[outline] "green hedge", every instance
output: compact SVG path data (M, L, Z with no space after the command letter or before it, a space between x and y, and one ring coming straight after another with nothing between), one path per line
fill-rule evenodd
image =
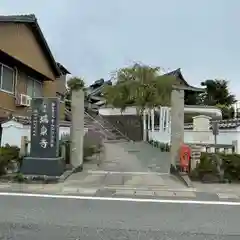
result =
M223 178L229 182L236 182L240 181L240 155L238 154L228 154L218 153L217 156L222 160L222 164L220 166L221 169L224 173ZM219 170L215 161L215 154L213 153L202 153L201 155L200 162L196 167L190 174L190 177L194 180L202 180L204 176L205 175L209 175L218 176L219 174Z
M224 154L219 154L223 162L222 166L224 170L224 174L225 178L231 181L239 181L240 179L240 154L232 154L228 155Z
M162 143L157 141L151 140L149 140L149 143L153 146L157 148L160 148L158 149L162 152L170 152L170 145L166 143Z
M12 161L15 161L19 166L20 167L22 160L23 159L19 157L19 153L20 149L16 146L11 146L7 144L3 147L0 147L0 175L2 175L6 173L6 169L11 166Z

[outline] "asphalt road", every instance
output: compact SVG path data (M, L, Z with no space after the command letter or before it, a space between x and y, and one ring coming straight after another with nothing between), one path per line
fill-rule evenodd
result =
M97 200L61 199L19 196L0 196L0 239L27 240L40 240L44 239L55 240L77 239L84 240L134 239L143 240L153 240L157 239L172 240L187 240L191 239L198 240L211 240L215 239L220 240L240 240L240 234L239 220L240 212L240 206L215 205L178 203L161 203L139 202Z

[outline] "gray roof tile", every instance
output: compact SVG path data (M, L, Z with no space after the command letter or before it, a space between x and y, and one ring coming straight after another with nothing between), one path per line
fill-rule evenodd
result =
M240 126L240 119L230 119L226 120L220 120L216 121L219 123L219 129L234 129ZM192 123L190 124L185 124L184 129L192 130L193 129L193 125ZM210 120L210 130L212 127L212 123Z

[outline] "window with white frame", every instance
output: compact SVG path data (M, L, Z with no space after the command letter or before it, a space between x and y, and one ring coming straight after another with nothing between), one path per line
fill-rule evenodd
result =
M9 67L5 65L0 63L0 89L7 92L12 93L14 92L14 83L15 73L14 69Z
M34 79L30 77L28 77L27 82L27 95L31 97L42 97L43 95L43 86L41 82Z

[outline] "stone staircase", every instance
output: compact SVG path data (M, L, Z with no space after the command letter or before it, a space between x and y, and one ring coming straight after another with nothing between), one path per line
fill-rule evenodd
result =
M88 133L87 134L93 136L90 138L95 138L96 142L103 141L101 140L116 141L130 141L130 139L126 136L114 126L105 119L99 115L94 112L85 111L84 114L84 128L88 129ZM71 112L67 110L65 110L65 116L66 114L68 120L71 121Z
M84 127L88 129L88 132L94 132L94 133L99 135L102 139L110 141L129 141L130 139L122 133L115 127L105 119L99 115L93 114L86 112L85 111L84 120Z

